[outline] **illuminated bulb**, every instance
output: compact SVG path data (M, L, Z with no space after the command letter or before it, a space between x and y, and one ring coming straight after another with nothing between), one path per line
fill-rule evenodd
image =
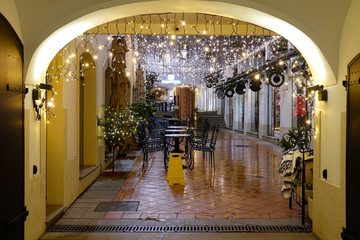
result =
M92 58L97 59L98 58L97 55L93 55L95 56Z
M141 24L140 28L143 29L143 26Z
M75 57L75 53L74 53L70 56Z
M54 98L51 98L50 101L54 101Z
M53 93L56 95L59 93L55 92Z
M98 45L98 49L101 50L104 48L100 45L99 47Z
M175 40L176 38L176 36L175 35L171 35L171 39Z
M48 106L50 107L54 107L54 106L53 102L48 102Z
M129 78L130 74L129 72L128 72L126 72L126 76L128 76Z
M112 51L111 53L110 51L109 56L112 57L113 55Z
M307 120L306 123L309 124L312 122L309 120Z
M202 39L196 39L196 41L198 44L201 40Z
M184 25L187 23L184 21L182 21L181 24Z
M136 63L137 62L135 57L134 59L133 57L133 62Z
M205 31L204 29L203 34L206 34L206 30Z
M87 63L85 63L85 67L89 67L89 64Z
M68 75L71 76L71 70Z
M134 52L135 56L139 56L139 53L136 51Z
M214 68L212 67L208 70L210 70L210 72L214 72Z
M279 65L284 65L284 61L280 60L279 63Z
M51 121L47 121L47 124L51 123L49 122Z
M210 48L206 47L203 49L207 52L210 50L208 49Z
M172 47L174 44L174 42L172 41L169 43Z
M247 53L246 55L246 52L242 52L241 56L242 55L244 57L246 57Z
M260 74L255 74L254 78L257 80L261 79L260 78Z

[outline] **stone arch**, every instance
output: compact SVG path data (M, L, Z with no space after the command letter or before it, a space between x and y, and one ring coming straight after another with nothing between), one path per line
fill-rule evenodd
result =
M225 16L255 24L269 29L280 34L292 42L302 54L308 63L313 75L316 80L325 85L331 85L336 83L335 75L323 53L311 38L298 28L274 15L284 16L284 13L276 13L273 8L267 11L274 14L272 15L259 10L265 7L253 4L253 8L232 4L214 1L210 2L206 1L179 1L175 2L171 1L147 1L114 6L89 13L74 20L63 26L46 38L35 51L30 61L26 79L26 83L37 83L42 81L45 71L51 59L61 47L83 32L100 24L117 19L142 14L146 14L160 12L194 12L194 9L202 9L198 12Z

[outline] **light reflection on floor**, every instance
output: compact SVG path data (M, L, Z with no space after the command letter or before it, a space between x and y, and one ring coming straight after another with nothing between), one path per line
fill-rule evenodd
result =
M185 186L175 185L170 187L167 182L161 153L155 154L147 169L142 173L141 168L142 154L133 168L133 174L126 180L116 196L115 201L141 201L137 212L109 212L105 215L105 219L128 218L223 218L229 219L236 218L301 218L300 207L293 203L293 209L288 209L288 200L279 195L283 179L277 174L277 168L282 155L265 146L238 134L234 134L229 131L220 131L215 153L216 163L216 171L213 170L200 152L195 154L195 165L194 170L184 169L185 181Z

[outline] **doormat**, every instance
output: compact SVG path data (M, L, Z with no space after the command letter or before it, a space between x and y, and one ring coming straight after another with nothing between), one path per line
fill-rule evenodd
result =
M137 211L139 205L139 201L122 201L120 202L100 202L94 211L97 212L102 212L117 211L121 212L130 211Z
M101 176L99 177L124 177L129 173L127 172L115 172L109 171L105 171L99 175Z

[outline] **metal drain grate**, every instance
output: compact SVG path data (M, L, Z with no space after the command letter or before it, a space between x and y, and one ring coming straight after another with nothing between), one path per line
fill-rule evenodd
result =
M185 226L172 225L158 226L134 225L113 226L97 225L55 225L48 231L53 232L124 232L151 233L172 232L183 233L194 232L198 233L205 232L268 232L311 232L312 230L311 226L303 225L285 225L281 226L273 225L239 225L217 226L211 226L207 225L201 226L197 225Z

